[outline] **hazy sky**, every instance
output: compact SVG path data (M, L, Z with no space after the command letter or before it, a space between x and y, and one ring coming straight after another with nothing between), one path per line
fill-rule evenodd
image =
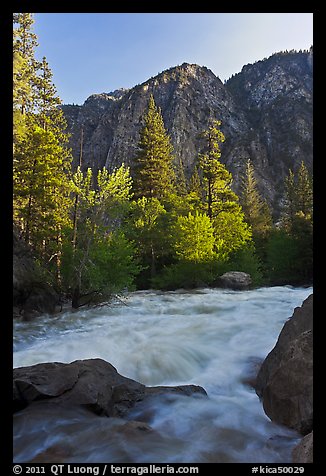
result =
M54 83L63 102L82 104L88 96L94 93L109 92L122 87L129 88L141 83L166 69L186 62L208 67L223 81L241 70L244 65L261 59L281 50L300 49L309 49L313 42L313 13L35 13L34 30L38 37L37 57L46 56L54 75Z

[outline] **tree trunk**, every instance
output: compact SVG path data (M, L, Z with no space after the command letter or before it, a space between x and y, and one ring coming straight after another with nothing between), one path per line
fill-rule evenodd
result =
M151 278L154 278L156 275L156 270L155 253L153 243L151 243Z
M72 308L77 309L80 307L80 286L78 285L77 284L73 290L72 297Z

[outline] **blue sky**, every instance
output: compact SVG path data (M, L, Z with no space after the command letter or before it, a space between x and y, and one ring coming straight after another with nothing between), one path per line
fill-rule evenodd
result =
M186 62L193 63L208 67L223 81L241 70L242 66L269 56L277 51L295 49L309 49L313 42L313 13L35 13L34 30L38 37L37 57L46 56L54 75L53 79L62 102L81 104L93 93L109 92L122 87L129 88L141 83L166 69Z

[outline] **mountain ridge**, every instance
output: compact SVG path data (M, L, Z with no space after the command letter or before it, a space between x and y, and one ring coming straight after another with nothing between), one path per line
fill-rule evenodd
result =
M63 110L67 119L75 165L79 162L81 146L83 150L82 166L98 169L104 166L111 169L123 163L132 166L137 147L142 120L147 108L149 95L153 94L156 103L161 109L166 129L170 135L176 157L176 164L183 164L187 177L191 175L200 147L199 136L213 118L223 121L221 128L227 139L221 149L221 161L227 165L234 178L234 189L238 191L240 176L247 158L251 159L255 167L258 183L261 191L270 204L276 209L282 193L282 182L289 168L297 168L302 160L312 170L312 98L313 54L312 49L304 52L281 52L252 64L245 65L240 72L230 78L224 83L207 67L189 63L169 68L130 89L121 89L108 93L93 94L86 99L83 105L62 105Z

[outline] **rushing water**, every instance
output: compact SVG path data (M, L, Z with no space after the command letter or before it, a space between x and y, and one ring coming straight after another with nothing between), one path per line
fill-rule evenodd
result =
M246 382L253 361L264 358L273 347L285 321L311 292L313 288L294 288L285 286L259 289L244 292L206 289L195 291L158 292L146 291L132 293L121 302L95 309L66 312L54 317L43 316L29 323L14 322L14 367L26 366L49 361L70 362L77 359L102 358L116 367L119 373L148 385L198 384L205 388L210 398L177 397L173 402L157 399L152 404L147 422L153 430L150 438L132 438L132 430L125 439L121 430L125 422L119 419L92 416L84 410L77 410L72 414L53 415L40 410L39 416L28 418L28 409L15 415L14 423L15 462L30 462L40 452L53 447L52 462L83 462L159 462L163 463L220 462L291 462L291 449L297 443L299 435L292 431L274 424L267 417L255 392ZM136 409L130 418L144 420L143 409ZM71 450L62 452L62 446Z

